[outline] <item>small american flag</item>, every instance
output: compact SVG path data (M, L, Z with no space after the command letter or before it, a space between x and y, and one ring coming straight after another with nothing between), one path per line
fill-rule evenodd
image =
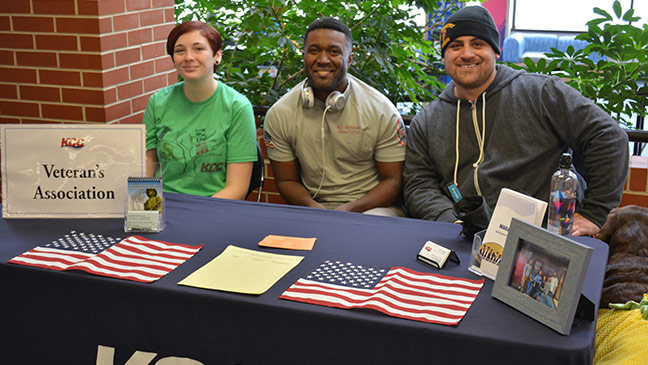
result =
M272 138L269 133L266 132L268 131L264 131L264 143L266 147L267 148L272 149L276 148L275 147L272 141Z
M123 240L91 234L77 233L73 231L67 235L46 245L40 246L11 259L9 263L38 267L61 271L66 270L82 270L93 274L141 282L152 282L162 277L193 256L203 245L191 246L147 239L139 236L131 236Z
M463 317L477 296L485 280L472 280L419 272L400 267L388 269L337 261L325 261L314 271L305 277L301 278L284 292L279 298L345 309L354 308L367 308L376 310L392 316L425 322L456 326Z
M61 271L66 270L72 265L90 258L118 242L120 238L105 237L101 235L78 233L72 230L70 233L45 245L39 246L8 261L10 263L32 266Z

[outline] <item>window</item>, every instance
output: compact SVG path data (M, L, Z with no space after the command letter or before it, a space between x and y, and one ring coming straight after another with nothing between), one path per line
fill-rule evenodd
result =
M541 1L533 0L513 0L511 7L511 21L510 26L512 31L548 31L583 32L587 30L586 22L600 16L593 12L594 7L601 8L614 16L612 8L613 0L545 0ZM620 0L623 11L628 11L632 6L635 10L635 16L641 17L641 25L648 20L648 1L642 0Z

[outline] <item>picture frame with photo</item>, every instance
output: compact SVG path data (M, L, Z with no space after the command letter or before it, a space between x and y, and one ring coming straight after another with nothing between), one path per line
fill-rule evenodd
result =
M579 304L594 305L585 298L581 299L581 292L593 252L592 248L513 217L510 225L503 254L492 292L493 297L562 334L569 335Z

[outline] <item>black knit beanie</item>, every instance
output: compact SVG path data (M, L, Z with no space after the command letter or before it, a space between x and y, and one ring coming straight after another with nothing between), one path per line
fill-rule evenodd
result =
M486 41L498 55L501 53L499 47L499 33L493 19L488 10L481 6L467 6L450 16L444 25L441 32L441 52L443 58L445 50L450 42L458 37L470 35Z

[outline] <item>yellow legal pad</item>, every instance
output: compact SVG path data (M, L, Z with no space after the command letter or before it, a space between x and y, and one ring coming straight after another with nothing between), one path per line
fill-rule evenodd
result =
M177 284L200 288L250 294L262 294L299 263L305 257L301 256L275 254L246 249L235 246L229 245L222 253L211 261L182 280Z

